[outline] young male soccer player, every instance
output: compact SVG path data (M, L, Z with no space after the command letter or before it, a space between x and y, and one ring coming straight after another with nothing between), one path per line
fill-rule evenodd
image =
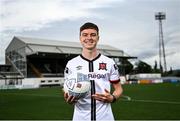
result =
M74 72L79 72L84 74L87 75L91 82L91 90L89 94L84 98L80 98L80 99L76 101L74 96L69 96L66 92L64 95L66 102L71 104L73 103L75 104L74 111L73 120L79 121L82 120L86 121L93 120L114 120L114 118L111 107L111 103L116 101L120 96L122 93L122 88L119 82L120 82L118 70L118 68L113 60L103 55L98 51L96 47L99 40L99 30L98 26L93 23L88 22L86 23L80 27L80 42L82 45L82 54L74 58L67 63L65 71L65 75L68 75ZM111 84L114 89L113 93L111 95L110 90Z

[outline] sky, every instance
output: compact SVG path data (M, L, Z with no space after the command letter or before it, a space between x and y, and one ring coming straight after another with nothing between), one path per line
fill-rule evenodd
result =
M163 25L164 40L166 56L167 70L169 70L172 66L172 69L180 69L180 50L179 52L180 44L180 0L0 0L0 64L5 64L5 50L10 42L14 36L20 36L54 40L67 41L79 42L79 27L86 22L92 22L98 25L100 30L100 39L99 44L105 44L110 45L124 51L127 55L138 57L138 60L144 61L154 67L155 61L159 62L159 24L157 20L155 20L155 14L158 12L164 12L166 15L166 19L162 21Z

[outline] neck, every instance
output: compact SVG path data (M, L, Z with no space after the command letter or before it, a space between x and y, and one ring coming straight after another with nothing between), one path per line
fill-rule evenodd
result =
M97 49L90 50L84 49L83 48L82 55L82 56L89 60L92 60L98 56L99 52L98 53Z

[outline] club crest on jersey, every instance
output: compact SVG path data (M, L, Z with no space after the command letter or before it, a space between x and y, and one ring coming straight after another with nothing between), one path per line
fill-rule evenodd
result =
M106 63L101 62L103 63L99 63L99 70L107 70L106 65Z

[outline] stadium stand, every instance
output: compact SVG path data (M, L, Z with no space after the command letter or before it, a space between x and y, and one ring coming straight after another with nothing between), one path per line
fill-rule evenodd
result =
M19 86L23 88L27 87L30 88L35 88L39 87L43 85L59 85L63 83L64 69L67 62L69 60L80 54L81 54L81 46L79 42L58 41L54 40L48 40L35 38L25 37L17 37L15 36L10 43L6 49L5 57L6 59L6 64L11 66L13 74L17 74L19 75L15 77L19 77L23 80L22 81ZM137 58L135 57L125 56L123 51L108 45L98 45L98 48L101 53L110 57L113 58L118 61L122 59ZM3 75L1 75L0 78L3 78ZM4 74L7 75L7 73Z

